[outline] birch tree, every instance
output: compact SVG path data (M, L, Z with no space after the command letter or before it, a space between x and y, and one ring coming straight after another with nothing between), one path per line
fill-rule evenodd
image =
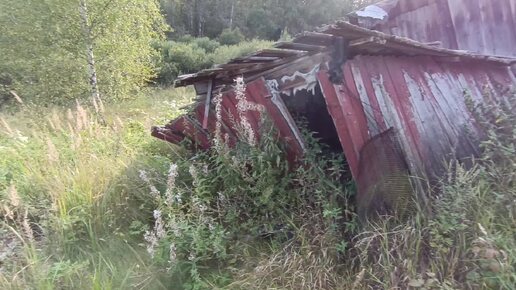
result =
M150 44L153 40L161 38L166 27L157 0L0 0L0 72L9 74L15 82L15 88L22 97L45 102L60 102L90 95L98 103L99 98L113 99L127 97L149 81L153 76L153 57L155 53Z

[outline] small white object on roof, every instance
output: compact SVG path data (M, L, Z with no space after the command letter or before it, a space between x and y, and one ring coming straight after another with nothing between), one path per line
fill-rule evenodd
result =
M356 11L355 14L360 17L366 17L375 19L384 20L388 15L388 14L385 10L378 6L374 5L371 5L366 7L362 10Z

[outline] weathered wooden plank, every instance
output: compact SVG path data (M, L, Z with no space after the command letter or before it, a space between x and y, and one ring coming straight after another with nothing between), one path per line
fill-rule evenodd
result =
M363 105L364 109L368 122L368 127L370 132L370 136L374 136L388 129L386 126L380 111L378 103L374 96L369 96L368 91L373 93L374 89L371 86L371 82L364 82L360 73L360 69L356 62L349 62L348 64L351 69L352 74L355 82L355 88L361 101Z
M206 94L205 106L203 124L202 122L203 129L207 129L208 123L208 119L210 107L211 100L212 96L213 84L213 79L210 79L209 84L208 82L207 96Z
M419 135L417 131L411 130L414 126L410 124L409 116L402 111L399 94L404 94L408 96L408 90L398 89L399 81L395 82L393 77L390 72L390 67L391 63L387 61L382 57L368 57L363 59L363 64L365 69L362 73L363 78L371 81L374 89L372 93L376 98L387 126L392 126L395 130L400 140L401 146L403 147L411 172L416 175L423 172L422 161L423 159L418 145ZM377 76L371 76L371 72L377 72Z
M335 87L338 88L337 94L348 127L349 133L353 136L352 141L354 146L358 156L363 146L367 141L370 138L365 111L358 93L356 89L356 86L351 69L349 65L343 65L343 84Z
M281 138L288 145L287 149L290 162L296 162L297 158L301 157L304 151L304 142L298 129L293 119L280 96L278 91L266 83L265 79L261 78L253 82L253 87L250 91L250 93L256 102L264 107L275 126L278 130Z
M307 54L307 52L303 51L288 49L271 48L269 49L264 49L257 52L252 55L254 57L276 57L280 58L294 56L302 56Z
M340 105L336 89L333 84L329 79L327 71L322 70L318 74L318 78L321 89L325 99L328 110L334 122L339 138L342 147L353 177L357 179L359 171L358 164L359 166L359 157L352 140L355 137L351 135L348 128L344 114Z
M287 49L303 51L312 52L316 52L324 50L328 48L326 46L314 45L300 43L288 42L280 42L276 44L275 43L274 47L283 49Z
M333 44L334 35L324 33L316 32L305 32L300 34L292 41L295 43L299 43L311 45L324 46L328 46Z

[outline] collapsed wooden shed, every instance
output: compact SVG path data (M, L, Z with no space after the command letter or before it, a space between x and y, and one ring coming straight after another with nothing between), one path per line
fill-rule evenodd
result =
M482 135L466 106L466 97L480 103L487 99L509 97L516 84L516 78L511 68L516 62L511 54L499 56L446 48L434 43L430 44L365 28L342 20L313 32L305 32L290 42L277 43L274 48L264 50L194 74L179 76L175 86L194 85L199 98L193 111L161 127L153 127L152 136L174 143L187 139L201 149L208 149L212 144L216 121L212 100L215 93L221 93L221 131L232 143L237 137L234 126L239 121L238 100L232 85L236 77L243 77L246 84L245 98L249 102L261 105L267 112L279 132L280 137L287 145L288 154L292 160L302 156L305 145L293 116L299 114L307 118L310 129L318 131L323 142L344 154L359 191L357 198L362 214L367 214L367 210L394 206L405 187L407 176L415 176L433 183L445 173L446 162L455 159L465 162L479 153L479 143ZM245 114L255 132L259 132L261 113L249 109Z

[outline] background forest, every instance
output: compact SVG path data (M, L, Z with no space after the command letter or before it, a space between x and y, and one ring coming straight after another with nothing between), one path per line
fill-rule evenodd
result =
M513 289L516 284L516 243L514 228L516 221L516 101L480 107L472 104L470 109L487 133L482 155L470 169L450 165L448 179L441 181L442 194L432 199L430 208L416 208L413 216L402 220L393 215L362 223L357 220L353 203L354 183L343 184L343 156L321 154L324 150L311 132L303 132L309 147L300 168L290 168L273 128L264 123L259 144L243 140L232 149L220 139L210 152L195 152L150 137L150 126L163 124L187 111L195 96L192 88L171 88L177 75L194 72L274 44L278 40L288 40L292 35L332 21L371 1L357 0L0 0L0 289L424 289ZM241 95L246 84L240 78L234 86Z

